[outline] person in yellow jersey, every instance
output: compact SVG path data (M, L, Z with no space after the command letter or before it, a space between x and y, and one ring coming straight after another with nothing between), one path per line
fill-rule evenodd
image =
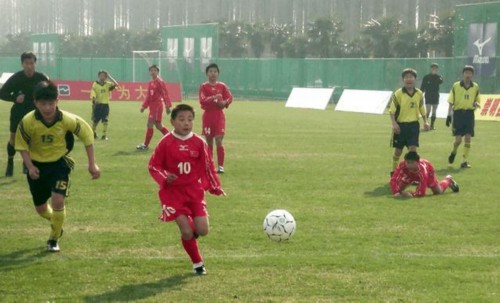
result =
M474 132L475 120L474 113L475 109L480 107L480 94L479 85L471 80L474 74L474 66L467 65L462 69L463 80L453 84L448 100L449 108L446 123L447 128L452 124L452 134L455 138L453 149L449 156L448 160L451 165L454 162L458 149L462 142L463 136L465 141L464 145L463 160L461 164L461 168L469 168L471 167L468 161L468 157L471 146L471 138L474 137Z
M109 104L111 93L119 85L108 72L104 70L100 70L98 73L98 80L93 83L90 96L92 101L93 108L92 113L92 127L94 134L94 138L97 138L96 128L97 130L98 123L102 121L103 127L102 140L108 140L107 134L108 124L109 108Z
M77 136L85 146L88 159L88 170L94 180L100 177L100 170L95 161L93 144L94 140L91 127L81 118L58 108L58 90L56 85L49 81L42 81L34 87L34 101L36 109L27 114L20 122L15 136L15 149L19 151L28 170L27 179L37 213L50 222L51 226L50 238L47 242L47 251L56 252L60 251L58 241L64 232L62 228L66 217L65 202L69 187L69 176L74 164L72 159L68 155L72 148L73 134Z
M391 176L398 165L403 150L405 146L411 151L416 151L419 144L419 135L420 131L419 116L420 114L424 122L424 128L427 132L430 128L426 118L426 110L422 91L415 87L417 76L416 70L409 68L405 68L402 73L402 78L404 86L394 92L390 100L390 107L389 111L392 124L392 130L393 134L391 147L394 147L393 162Z

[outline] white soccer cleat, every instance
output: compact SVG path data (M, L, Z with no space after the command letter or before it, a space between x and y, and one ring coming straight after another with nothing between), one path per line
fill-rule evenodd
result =
M137 145L136 149L139 150L147 150L148 148L149 147L143 144L138 144L140 145Z
M224 167L222 166L218 166L217 173L219 174L223 174L224 172Z
M53 239L49 239L47 242L47 251L52 252L59 252L60 250L57 240Z

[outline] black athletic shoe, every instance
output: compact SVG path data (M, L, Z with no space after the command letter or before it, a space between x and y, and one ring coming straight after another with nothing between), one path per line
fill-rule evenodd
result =
M462 168L471 168L471 165L466 161L465 161L459 166Z
M454 179L451 175L448 175L446 178L450 179L450 189L455 193L459 192L459 185Z
M53 239L49 239L47 242L47 251L52 252L59 252L60 250L59 246L57 242L57 240Z
M14 166L14 162L13 159L8 159L7 166L5 174L6 177L12 177L13 175Z
M207 273L206 269L204 265L202 265L193 269L194 273L194 274L199 275L206 275Z
M450 153L449 158L448 156L448 160L449 164L452 164L454 162L456 155L456 153Z

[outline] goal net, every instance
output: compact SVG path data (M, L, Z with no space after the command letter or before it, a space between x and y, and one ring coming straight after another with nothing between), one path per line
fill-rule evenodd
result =
M145 51L133 51L133 61L132 68L133 82L146 82L150 80L149 71L149 66L154 64L157 65L160 71L160 77L167 82L180 82L179 73L177 65L177 57L172 55L170 52L158 50L147 50Z

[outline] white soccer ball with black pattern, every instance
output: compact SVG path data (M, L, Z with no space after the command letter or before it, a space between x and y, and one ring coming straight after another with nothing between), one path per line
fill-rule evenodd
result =
M295 220L291 214L287 211L282 209L278 209L270 212L265 218L263 224L263 230L271 240L279 242L289 240L294 234L296 230L296 224Z

